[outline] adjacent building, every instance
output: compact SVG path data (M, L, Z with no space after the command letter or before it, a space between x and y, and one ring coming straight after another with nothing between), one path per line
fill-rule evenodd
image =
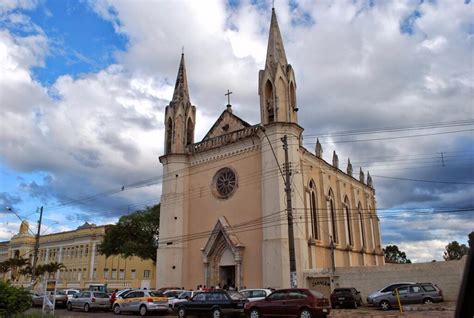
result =
M298 115L318 111L317 104L298 108L296 76L293 67L288 63L275 11L272 10L265 68L258 73L258 93L260 97L260 124L250 124L236 115L229 103L202 141L195 142L196 106L192 105L189 93L184 54L181 58L173 97L165 112L165 154L159 158L163 168L159 249L157 251L157 287L167 286L226 285L281 288L290 286L290 274L287 203L285 192L285 156L283 140L287 141L289 168L291 172L291 196L298 285L324 289L329 285L335 268L357 266L376 266L384 264L379 223L376 208L375 192L370 174L359 170L356 177L349 159L343 169L335 150L331 163L322 158L322 145L316 140L313 150L303 146L302 134L304 129L299 124ZM316 271L322 275L305 275Z
M39 243L38 264L57 262L64 264L65 268L56 273L59 288L86 288L93 283L106 283L109 288L155 288L155 266L151 260L143 260L137 257L125 258L118 256L106 257L96 251L110 225L97 226L86 222L75 230L56 233L41 236ZM23 220L18 234L12 237L10 241L0 243L0 262L9 258L20 257L29 259L33 263L35 236L30 232L28 223ZM30 277L20 276L18 284L26 284L30 282ZM10 273L6 273L2 275L4 279L10 278Z

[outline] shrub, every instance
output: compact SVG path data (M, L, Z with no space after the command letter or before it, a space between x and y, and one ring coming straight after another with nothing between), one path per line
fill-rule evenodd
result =
M21 313L27 310L31 307L32 297L29 290L21 287L16 287L12 286L9 282L0 281L0 317L10 317L16 314Z

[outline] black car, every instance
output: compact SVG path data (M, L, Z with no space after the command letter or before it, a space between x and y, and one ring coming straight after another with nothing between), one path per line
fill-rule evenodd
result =
M359 291L354 288L335 288L330 297L331 303L332 308L336 308L338 306L357 308L357 307L362 305L362 299Z
M206 316L211 316L214 318L219 318L229 314L239 314L243 313L245 303L249 301L242 295L235 291L214 290L214 291L198 293L193 298L188 301L180 303L177 309L178 317L183 318L189 315Z

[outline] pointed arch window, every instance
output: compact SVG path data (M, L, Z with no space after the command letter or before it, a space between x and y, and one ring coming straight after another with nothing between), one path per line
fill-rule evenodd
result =
M167 154L171 152L172 136L172 128L173 126L171 118L168 118L168 120L166 126L166 146L165 153Z
M370 229L371 235L372 247L374 250L376 245L375 242L374 225L373 216L371 206L369 206L368 211L370 218L369 217L370 223Z
M296 104L296 100L295 87L293 82L291 82L290 85L290 99L291 105L290 105L292 110L294 111L298 111L297 105Z
M329 222L330 236L332 236L334 243L338 243L338 232L336 215L334 203L334 196L332 191L330 188L327 203L327 207L329 215Z
M364 248L365 248L366 244L365 237L365 232L363 218L362 211L362 207L360 202L359 201L358 207L358 211L359 227L361 243L361 247Z
M314 183L312 179L309 185L310 203L311 217L312 233L312 237L315 239L320 239L319 232L319 224L317 208L316 192L316 188Z
M273 87L269 79L266 83L265 86L265 92L264 96L265 100L264 101L265 105L264 106L267 114L268 122L269 123L271 123L275 121L274 103L273 100Z
M347 196L346 196L344 200L344 214L345 226L347 241L347 243L351 246L353 245L352 232L351 224L350 209L349 200Z
M186 145L190 145L191 144L194 142L194 125L191 119L192 118L188 118L187 124Z

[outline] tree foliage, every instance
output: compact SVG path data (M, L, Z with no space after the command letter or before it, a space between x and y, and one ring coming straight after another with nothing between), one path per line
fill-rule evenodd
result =
M32 297L30 293L27 289L20 287L16 287L12 286L9 282L0 281L0 317L10 317L16 314L21 313L29 309L32 301Z
M454 241L446 245L443 257L445 261L452 260L458 260L462 258L463 256L468 254L469 250L469 248L464 244L460 244L456 241Z
M386 263L395 263L402 264L411 263L411 260L407 258L405 252L400 251L397 245L388 245L383 249Z
M160 204L151 207L147 207L143 210L139 210L133 213L121 217L117 223L106 228L106 232L103 240L98 247L98 251L108 257L112 255L120 255L123 257L137 256L143 259L150 259L156 262L156 250L158 246L159 223L160 217Z

